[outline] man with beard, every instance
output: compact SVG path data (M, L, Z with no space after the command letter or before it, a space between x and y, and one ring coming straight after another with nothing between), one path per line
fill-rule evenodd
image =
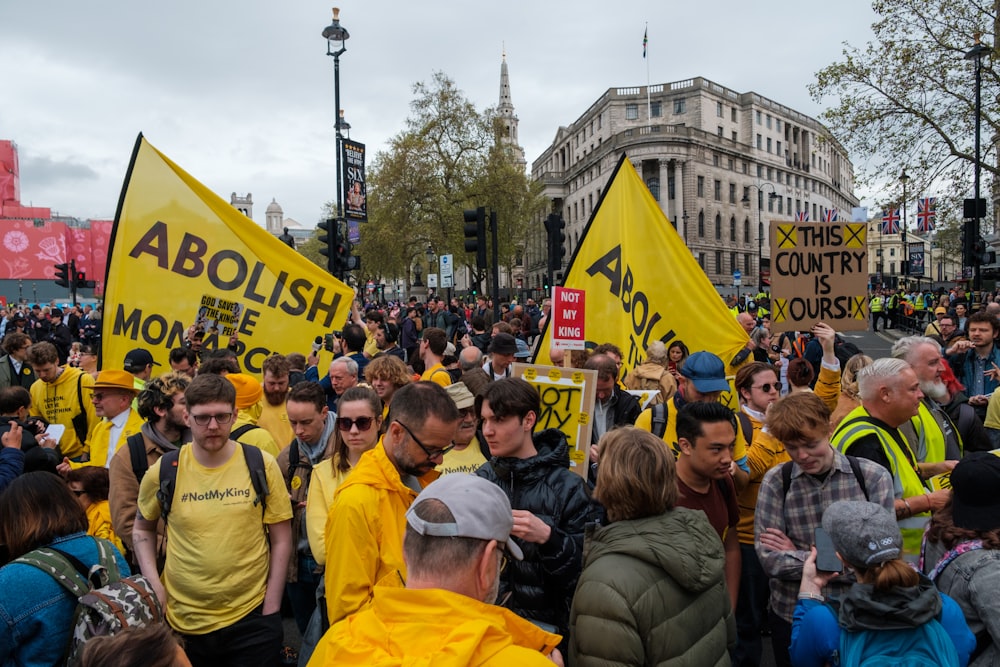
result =
M475 396L462 381L448 386L446 390L460 412L460 421L454 440L454 447L444 458L444 462L436 469L443 475L453 473L473 473L486 463L490 450L476 437L477 422L475 406Z
M378 352L375 356L394 356L405 362L406 360L406 354L404 350L397 345L400 333L397 325L391 322L383 322L378 324L374 336Z
M899 427L916 457L919 474L925 479L952 469L962 457L963 441L956 427L942 406L950 400L950 394L942 378L943 368L940 347L932 338L920 336L909 336L898 340L891 349L891 356L905 361L910 364L918 379L920 388L924 396L920 403L918 414Z
M190 432L185 421L185 403L184 392L191 380L185 373L172 372L151 380L137 398L139 416L146 420L139 432L126 440L126 446L119 449L112 458L109 467L109 503L114 530L131 553L132 550L132 531L136 513L140 482L147 469L166 452L176 449L190 440ZM162 523L157 531L162 538L163 530ZM156 552L163 557L162 548Z
M453 439L459 422L458 409L443 387L431 382L415 382L400 388L393 396L388 418L389 423L381 442L364 454L338 491L330 511L326 531L326 593L328 620L331 626L350 615L369 606L375 585L381 582L398 584L407 580L402 541L406 523L405 514L421 489L439 476L434 470L454 445Z
M269 432L280 448L287 446L295 436L289 420L286 408L286 398L289 390L290 364L286 357L280 354L275 354L265 359L262 365L263 377L263 392L265 400L261 404L261 413L257 420L257 425Z

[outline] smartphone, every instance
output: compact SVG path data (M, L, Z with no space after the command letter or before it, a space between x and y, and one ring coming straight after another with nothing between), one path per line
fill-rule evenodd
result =
M334 346L333 348L333 343L334 339L333 334L326 334L324 337L324 349L328 352L333 352Z
M842 572L844 566L836 553L836 549L829 534L821 527L815 528L815 545L817 550L816 567L818 571L829 572Z

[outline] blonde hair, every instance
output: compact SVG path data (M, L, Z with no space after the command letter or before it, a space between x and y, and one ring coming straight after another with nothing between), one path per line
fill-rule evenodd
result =
M874 359L862 353L860 353L851 357L846 363L843 369L841 380L841 389L842 393L853 399L858 399L858 388L857 375L860 370L872 364Z

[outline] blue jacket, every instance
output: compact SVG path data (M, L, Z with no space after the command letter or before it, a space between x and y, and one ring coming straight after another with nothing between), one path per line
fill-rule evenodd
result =
M65 588L49 575L33 566L19 563L10 563L0 569L0 664L4 667L50 667L58 663L67 649L77 602ZM79 532L56 539L46 546L70 553L88 566L96 564L99 559L96 543L93 538ZM130 571L123 557L115 550L115 556L121 576L130 576Z
M24 464L24 454L21 449L5 447L0 446L0 493L18 476L23 472Z
M948 357L948 361L957 377L965 387L966 394L970 396L974 395L974 375L976 355L976 350L972 349L965 352L952 355ZM1000 365L1000 345L996 341L986 362L985 370L992 370L992 364ZM998 381L986 376L984 380L984 395L990 396L1000 385ZM977 407L977 414L985 415L985 406L981 410Z
M799 667L821 667L828 664L835 664L834 654L839 652L841 628L831 606L809 599L799 599L795 608L790 649L791 663ZM959 664L966 666L976 643L975 637L969 629L961 608L953 599L944 594L940 594L942 604L940 622L955 646L959 659Z

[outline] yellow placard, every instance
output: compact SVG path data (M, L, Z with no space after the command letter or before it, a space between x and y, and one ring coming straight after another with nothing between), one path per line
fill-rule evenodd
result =
M104 367L119 367L129 350L139 347L149 350L161 369L169 369L168 356L171 349L183 346L186 330L197 322L203 328L205 349L223 348L233 343L243 372L260 375L262 362L273 353L303 352L316 337L341 328L349 314L354 291L278 240L211 191L139 136L134 150L115 223L109 256L102 341Z

